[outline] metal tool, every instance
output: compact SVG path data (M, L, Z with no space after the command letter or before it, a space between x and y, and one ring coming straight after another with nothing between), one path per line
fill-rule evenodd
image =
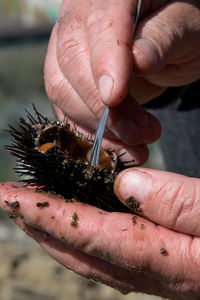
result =
M95 166L99 164L99 160L100 156L101 146L104 133L108 117L110 108L109 106L105 106L103 113L99 122L98 125L96 132L94 141L91 153L90 162L91 166ZM140 12L142 1L143 0L138 0L135 18L134 23L134 29L135 29L137 24Z
M95 166L98 165L99 161L101 146L107 120L109 113L109 109L111 109L107 106L105 106L102 116L98 124L92 149L91 154L90 162L91 166Z

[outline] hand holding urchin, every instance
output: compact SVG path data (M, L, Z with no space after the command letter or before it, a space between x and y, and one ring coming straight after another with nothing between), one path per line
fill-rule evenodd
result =
M27 176L22 181L30 185L38 186L38 190L46 191L60 195L72 201L79 201L87 203L109 211L129 211L117 198L113 192L113 185L115 177L118 173L126 168L125 163L122 163L114 151L101 149L99 165L94 167L90 165L90 160L91 150L93 143L92 139L85 138L78 132L70 127L69 123L56 121L52 122L40 114L33 105L36 117L34 117L29 113L27 113L28 121L21 117L19 130L11 126L9 131L14 139L13 144L6 147L12 154L18 158L18 163L15 169L18 174Z

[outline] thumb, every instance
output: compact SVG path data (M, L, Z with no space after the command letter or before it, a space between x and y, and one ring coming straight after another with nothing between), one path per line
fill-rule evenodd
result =
M90 14L88 18L87 26L90 48L91 63L93 74L96 80L98 89L102 99L105 105L114 106L118 105L125 97L127 93L132 72L132 60L131 49L134 18L133 13L136 9L137 1L127 0L129 1L114 0L109 1L95 0L92 2L92 6Z
M116 179L114 188L116 194L121 201L130 208L130 201L126 200L132 197L140 203L141 211L138 212L146 218L155 222L156 223L177 231L200 236L200 229L199 225L200 213L200 179L195 178L191 178L181 175L163 171L140 168L132 168L124 171L119 174Z

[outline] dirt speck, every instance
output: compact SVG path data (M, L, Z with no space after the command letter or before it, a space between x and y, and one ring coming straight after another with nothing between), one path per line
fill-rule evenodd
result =
M163 247L160 249L160 253L164 256L168 255L168 254L167 250Z
M20 205L18 201L10 202L9 203L6 199L5 202L7 205L8 206L14 208L14 209L19 207Z
M139 202L135 200L131 195L130 197L125 200L125 202L128 208L136 212L140 212L141 211L140 204Z
M143 225L142 223L140 226L141 229L144 229L145 227L144 223Z
M78 216L76 212L74 212L72 216L71 226L76 227L77 227L78 223L77 220L78 222Z
M40 208L47 207L49 206L49 202L45 201L46 202L37 202L36 205L38 207L42 207Z
M59 232L59 237L62 241L64 238L62 232Z
M132 218L132 222L134 225L138 222L136 220L137 216L135 215L133 215Z
M36 218L36 222L40 222L41 218L41 216L37 216Z
M109 24L109 27L112 27L113 26L113 22L112 20Z

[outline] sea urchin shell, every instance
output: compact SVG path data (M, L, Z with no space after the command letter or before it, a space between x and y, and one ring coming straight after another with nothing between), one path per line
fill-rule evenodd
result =
M22 181L28 184L35 185L41 190L61 195L61 196L72 201L81 201L98 207L108 211L122 211L126 212L130 211L127 207L122 204L113 193L113 185L116 175L121 171L126 168L125 164L121 162L119 158L113 151L101 149L100 160L99 165L92 167L89 161L93 140L88 138L84 139L82 135L72 128L66 122L50 121L36 110L35 106L33 105L35 117L27 111L27 120L20 118L19 130L9 125L10 133L14 139L12 144L6 147L11 154L18 158L16 172L25 177Z

